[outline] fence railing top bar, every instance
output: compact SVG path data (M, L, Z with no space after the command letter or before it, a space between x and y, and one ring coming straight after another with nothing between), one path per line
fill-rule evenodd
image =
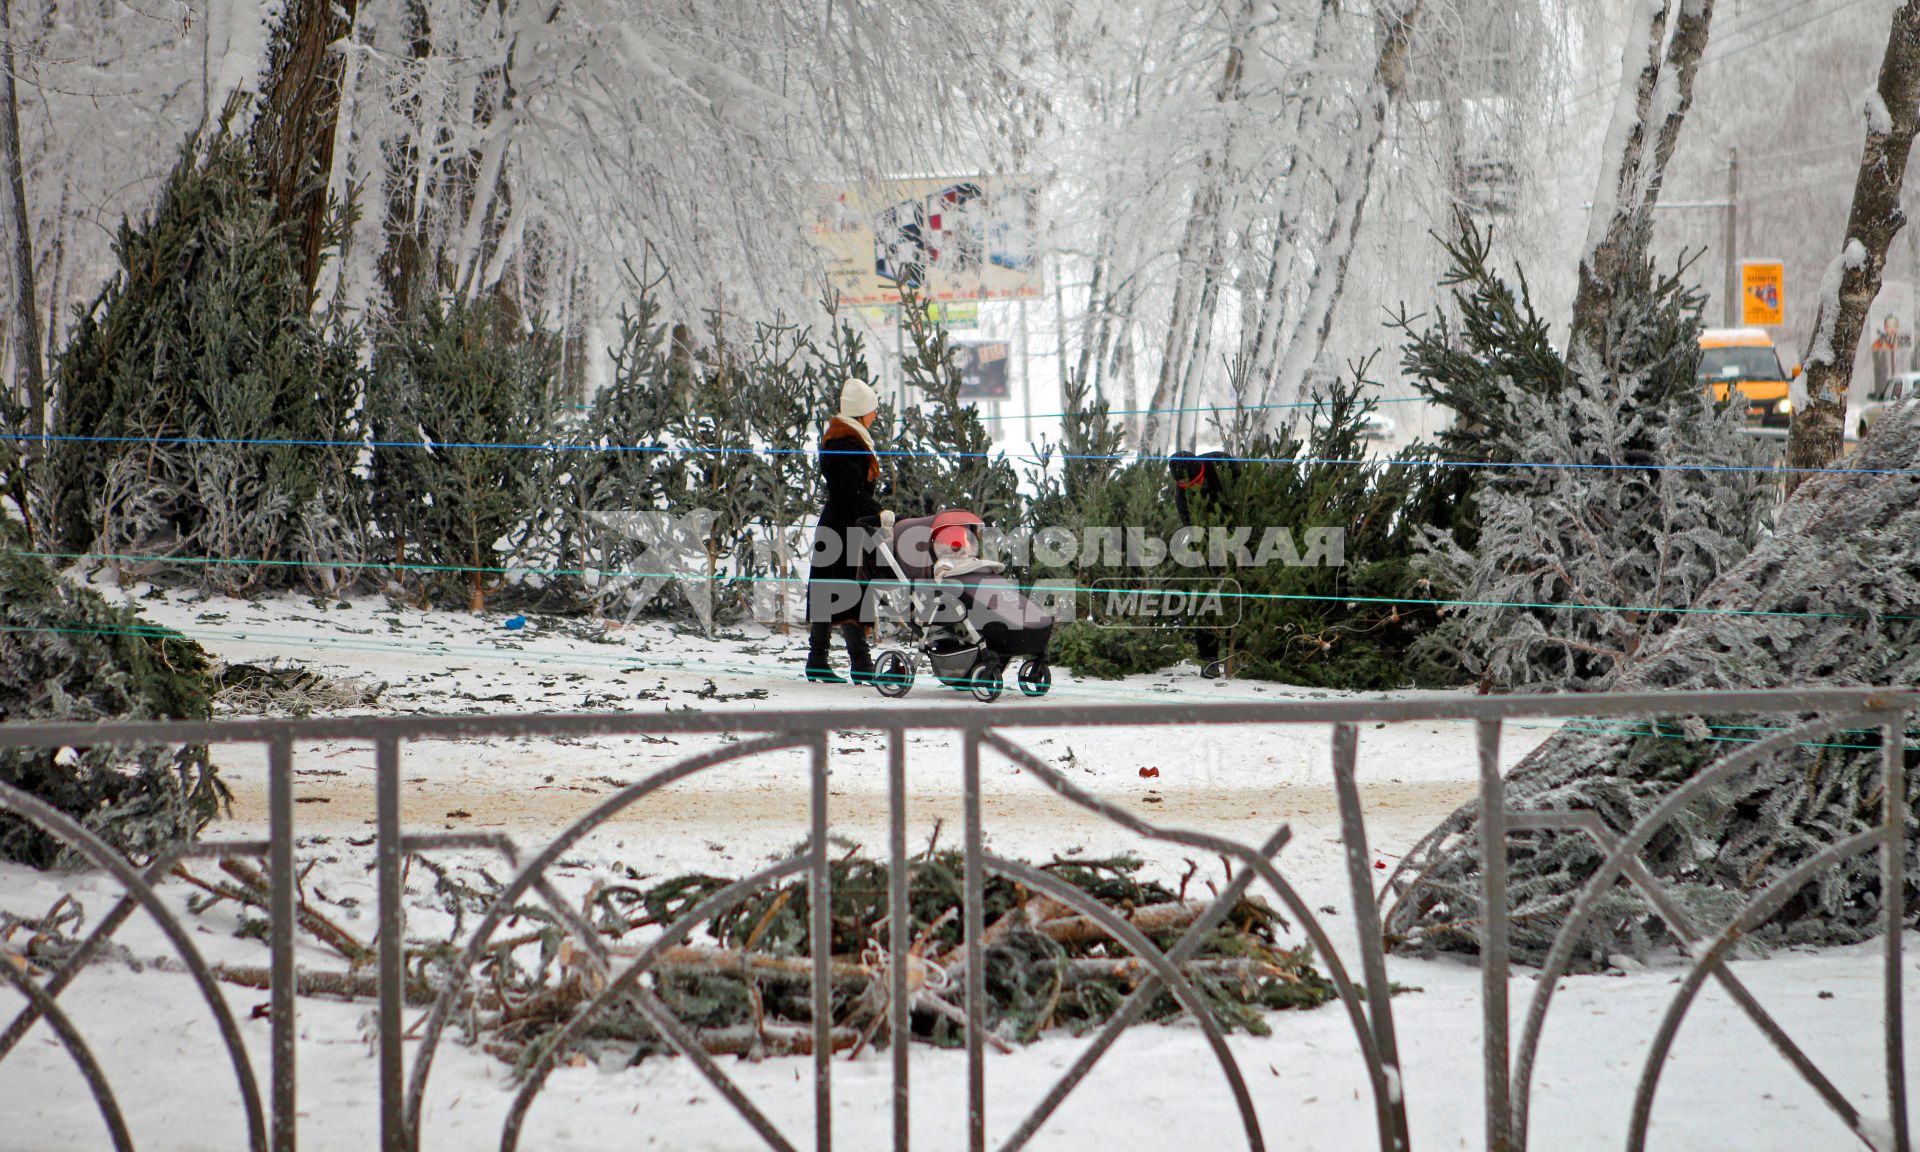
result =
M114 721L83 723L0 723L0 748L86 746L113 743L265 743L282 737L295 740L453 739L486 737L611 736L661 733L744 732L772 733L832 729L940 729L975 730L1043 727L1349 723L1589 718L1593 717L1898 710L1920 708L1920 690L1893 688L1814 688L1798 690L1702 691L1494 696L1441 696L1383 699L1294 700L1145 704L979 704L833 709L651 713L502 713L459 716L400 715L194 721Z

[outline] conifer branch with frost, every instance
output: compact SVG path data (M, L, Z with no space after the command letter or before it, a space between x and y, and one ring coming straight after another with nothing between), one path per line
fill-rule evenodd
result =
M1715 579L1673 627L1647 644L1610 686L1638 692L1920 684L1920 423L1920 403L1894 407L1877 423L1843 470L1812 476L1781 509L1777 527L1748 556ZM1641 858L1701 927L1717 929L1740 903L1819 850L1877 822L1882 750L1878 729L1840 733L1762 762L1701 802L1647 846ZM1570 724L1524 759L1507 777L1509 810L1590 810L1623 833L1704 766L1799 717L1768 715L1691 717ZM1479 907L1478 804L1468 804L1439 824L1408 863L1409 880L1397 886L1386 924L1390 939L1414 951L1474 951ZM1575 833L1510 833L1509 909L1515 957L1537 963L1601 855L1590 839ZM1829 944L1857 941L1879 930L1878 862L1865 855L1831 870L1796 895L1758 937L1763 942ZM1624 885L1609 894L1577 953L1585 964L1603 965L1615 954L1641 955L1665 938L1644 902ZM1910 716L1905 754L1909 773L1920 767L1920 749Z

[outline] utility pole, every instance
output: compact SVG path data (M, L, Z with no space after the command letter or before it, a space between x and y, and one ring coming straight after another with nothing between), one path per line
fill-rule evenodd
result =
M1736 251L1738 214L1738 165L1737 148L1730 148L1727 170L1727 189L1724 213L1724 227L1723 242L1725 265L1724 305L1723 309L1725 326L1732 327L1739 325L1742 311L1738 260Z
M1033 409L1030 342L1030 333L1027 302L1023 297L1018 304L1019 339L1021 350L1021 374L1023 397L1025 438L1030 445L1033 441Z

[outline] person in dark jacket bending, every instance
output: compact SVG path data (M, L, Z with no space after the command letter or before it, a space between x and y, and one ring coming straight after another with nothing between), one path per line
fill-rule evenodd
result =
M1179 519L1183 527L1193 527L1193 510L1189 502L1190 494L1198 494L1211 503L1224 498L1227 481L1237 473L1237 463L1224 452L1213 452L1197 455L1183 450L1174 452L1168 462L1174 486L1173 496ZM1217 628L1204 627L1193 630L1196 652L1203 666L1203 674L1212 677L1225 669L1216 667L1220 659L1220 632Z
M866 587L859 577L862 530L857 530L862 519L878 519L884 531L891 528L892 514L881 509L876 496L880 467L869 429L877 414L877 397L869 385L851 377L842 386L839 411L829 422L820 441L820 466L827 493L819 518L809 575L807 617L810 627L806 676L809 681L844 683L828 664L832 630L838 626L846 644L852 676L855 683L871 682L872 666L861 609Z

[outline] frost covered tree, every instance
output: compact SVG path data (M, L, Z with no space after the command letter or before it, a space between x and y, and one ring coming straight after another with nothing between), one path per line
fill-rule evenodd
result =
M1255 5L1222 0L1194 7L1082 4L1045 69L1063 123L1048 151L1057 174L1051 223L1063 254L1074 354L1063 373L1080 375L1128 421L1132 441L1153 452L1200 436L1207 405L1291 403L1347 343L1335 329L1355 271L1370 290L1386 279L1411 291L1426 280L1426 268L1409 273L1394 238L1416 238L1448 216L1467 164L1517 177L1523 150L1543 112L1549 23L1533 0L1405 0L1365 7L1310 0Z
M1686 614L1612 664L1611 689L1636 691L1912 684L1920 670L1920 589L1910 558L1920 534L1910 465L1920 456L1920 422L1911 405L1891 412L1842 471L1813 477L1780 509L1774 529L1738 562L1724 566L1686 606ZM1879 805L1880 733L1852 732L1771 757L1703 800L1648 845L1641 858L1699 928L1715 930L1748 898L1813 854L1873 822ZM1510 808L1593 811L1615 832L1625 832L1706 764L1796 718L1776 716L1705 716L1568 726L1522 761L1507 777ZM1471 804L1456 811L1410 853L1386 923L1390 938L1413 950L1473 950L1478 919L1479 810ZM1509 919L1516 956L1537 963L1602 854L1585 835L1523 831L1509 836ZM1761 935L1763 940L1826 943L1851 941L1876 930L1880 883L1874 864L1857 858L1816 878L1790 899ZM1620 269L1625 254L1644 261L1644 228L1620 207L1631 198L1601 199L1609 225L1596 216L1575 320L1573 371L1619 344L1624 281L1599 277L1604 264ZM1578 946L1581 963L1601 966L1620 954L1639 955L1667 937L1645 902L1623 884L1612 889ZM1683 107L1679 87L1656 78L1637 112L1621 97L1612 154L1637 129L1659 158L1663 136L1647 109ZM1647 181L1603 179L1603 188L1657 188L1660 166L1647 170L1646 151L1633 167L1650 173Z
M1660 0L1634 6L1616 99L1602 155L1602 169L1588 218L1587 240L1581 257L1569 345L1569 360L1577 364L1588 356L1604 356L1612 305L1611 295L1647 256L1652 235L1652 215L1692 99L1694 84L1710 30L1715 0Z
M151 570L172 569L229 594L302 584L337 592L361 559L364 525L347 442L358 438L359 375L354 344L329 336L311 315L290 228L277 219L243 143L222 130L185 146L159 202L143 221L122 221L117 240L120 270L83 316L57 365L57 432L64 437L51 454L48 484L53 536L68 553L91 553Z
M1920 536L1920 478L1910 470L1920 455L1920 407L1908 403L1877 422L1843 470L1811 477L1782 508L1776 531L1705 589L1687 616L1643 648L1611 687L1637 692L1913 684L1920 681L1920 575L1912 563ZM1707 798L1646 847L1641 858L1700 926L1715 929L1744 900L1822 848L1870 826L1878 818L1881 740L1877 728L1813 742L1763 761ZM1509 809L1590 810L1622 833L1706 764L1795 719L1769 715L1692 717L1570 725L1526 757L1508 776ZM1458 809L1411 852L1386 925L1390 939L1415 950L1472 950L1479 905L1477 804ZM1583 834L1510 832L1509 914L1516 957L1536 963L1601 855ZM1794 896L1761 935L1761 940L1831 944L1857 940L1878 930L1878 866L1870 854L1824 873ZM1612 892L1581 945L1582 962L1600 966L1617 954L1639 955L1664 937L1643 901L1623 885ZM1920 752L1909 735L1907 769L1920 768Z
M406 316L388 321L376 330L368 404L376 450L372 470L372 509L403 583L421 588L424 598L463 603L476 614L505 582L505 573L542 508L545 473L538 461L553 426L556 348L549 333L522 331L510 311L490 299L444 307L432 299Z
M1899 203L1915 132L1920 129L1920 2L1906 2L1895 10L1877 83L1862 102L1867 131L1842 248L1824 273L1807 358L1807 404L1794 414L1788 461L1796 468L1823 468L1841 456L1848 390L1855 354L1868 310L1879 291L1889 246L1907 220Z
M504 285L525 312L565 324L561 311L633 298L664 262L673 275L654 290L668 315L687 321L716 308L752 321L818 297L818 263L807 241L823 186L904 172L1008 170L1023 166L1019 150L1046 117L1045 96L1024 81L1023 68L1050 33L1055 7L942 0L903 7L874 0L760 5L749 20L727 3L466 3L462 0L410 0L398 5L360 5L345 43L338 143L331 176L336 197L357 188L360 213L332 287L350 312L442 291L470 299Z
M27 555L22 527L0 512L0 722L125 719L204 719L209 714L213 690L206 653L190 640L145 622L134 609L115 606L91 589L62 580L46 561ZM81 822L110 845L130 855L143 856L193 836L213 818L228 796L203 744L173 748L10 749L0 753L0 782L26 791ZM63 845L35 824L10 814L0 814L0 858L46 867L63 859Z
M1675 274L1657 277L1648 262L1612 269L1617 281L1603 290L1608 309L1586 360L1563 363L1522 279L1517 291L1490 266L1491 237L1467 223L1449 247L1455 321L1443 317L1408 343L1402 366L1421 392L1456 414L1456 426L1441 438L1450 458L1497 465L1478 471L1475 512L1466 530L1433 531L1423 570L1463 605L1421 646L1445 651L1493 687L1523 689L1606 689L1650 640L1673 627L1699 593L1753 547L1771 503L1757 443L1740 434L1740 412L1715 402L1695 382L1701 298Z

